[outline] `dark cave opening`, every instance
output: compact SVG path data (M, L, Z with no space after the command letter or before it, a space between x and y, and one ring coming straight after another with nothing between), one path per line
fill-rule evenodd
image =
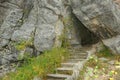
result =
M74 25L75 28L76 36L80 42L82 46L91 45L96 43L100 41L98 40L100 40L98 36L91 31L86 27L85 26L73 13L73 16L74 22L73 22L75 26Z

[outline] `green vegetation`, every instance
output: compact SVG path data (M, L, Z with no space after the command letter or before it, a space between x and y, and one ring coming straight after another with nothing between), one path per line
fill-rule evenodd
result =
M103 45L103 49L100 51L98 52L100 53L95 54L99 57L107 57L105 58L113 57L114 56L110 50L108 49L110 48L108 48L104 46Z
M4 80L31 80L35 77L39 77L44 78L44 77L47 73L54 72L55 72L55 68L58 66L60 66L60 62L64 60L68 57L68 50L65 48L53 48L53 49L49 51L45 51L44 53L39 56L35 58L29 58L25 59L28 61L24 63L22 67L17 68L17 71L15 72L10 73L5 76L3 76L5 77L1 79Z
M78 80L83 80L84 78L84 76L86 68L84 65L83 68L80 72L79 74L81 75L79 77Z
M120 57L119 55L116 55L112 54L112 53L108 48L104 47L104 49L97 53L95 54L97 55L92 55L88 61L87 61L82 70L80 73L79 79L77 80L85 80L83 79L88 80L94 80L98 79L103 80L118 80L120 79L119 74L120 76L120 59L119 61Z
M101 64L101 61L97 59L99 58L94 57L91 57L88 61L85 66L90 66L88 67L96 68L96 67L100 69L104 66L106 65Z
M99 51L101 52L96 53L96 55L98 58L103 57L110 59L117 60L119 61L120 59L120 55L113 54L111 50L108 48L104 46L103 45L103 50Z
M29 39L31 40L21 41L20 41L16 43L14 43L15 48L18 50L23 50L28 46L34 45L33 44L33 38Z
M62 41L62 45L60 45L64 48L70 47L70 44L68 40L66 35L62 34L63 35L59 36L59 40ZM65 34L65 31L64 32Z

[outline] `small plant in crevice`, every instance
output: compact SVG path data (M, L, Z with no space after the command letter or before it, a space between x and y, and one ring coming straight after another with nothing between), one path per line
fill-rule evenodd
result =
M30 39L25 41L26 40L22 40L17 42L12 42L11 44L15 50L16 50L18 54L16 55L18 55L17 58L19 60L21 60L25 58L25 56L29 57L31 56L30 53L26 52L27 47L28 48L32 48L30 47L34 48L32 47L33 45L33 38ZM28 55L29 53L29 56Z
M62 43L61 47L66 48L70 46L70 44L65 34L61 34L63 35L59 36L59 40L63 42Z
M24 41L26 40L17 41L19 42L14 42L13 44L16 49L20 51L21 50L23 50L27 48L25 47L33 46L33 40L34 40L32 36L31 39Z

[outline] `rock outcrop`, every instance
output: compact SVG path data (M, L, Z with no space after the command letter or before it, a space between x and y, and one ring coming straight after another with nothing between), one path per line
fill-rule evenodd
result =
M60 37L63 32L64 26L62 21L60 18L60 16L64 10L64 6L61 0L21 0L0 0L0 65L6 65L6 67L10 66L11 63L18 62L18 61L23 59L26 54L31 56L34 55L36 56L45 50L49 50L50 49L54 46L61 46L61 42L59 39L59 35ZM9 69L8 67L7 69Z
M53 47L59 47L66 43L67 40L69 44L74 45L80 45L91 44L99 41L99 39L103 41L105 45L115 52L120 53L119 44L119 37L117 37L116 42L117 43L111 45L112 41L108 45L105 43L106 39L114 39L111 37L115 37L115 36L120 34L120 26L119 28L120 22L120 15L119 17L120 12L120 8L118 4L115 3L119 1L114 2L111 0L0 0L0 65L5 65L10 66L10 64L15 62L15 63L24 58L24 55L35 56L39 55L42 51L49 50ZM115 51L113 48L110 47L115 47Z
M95 33L102 41L103 39L103 43L108 47L114 52L120 53L119 44L120 39L118 39L118 37L115 39L111 38L114 37L115 37L115 36L120 34L120 15L119 17L120 11L119 0L114 0L116 1L112 0L71 0L72 4L71 6L73 10L73 12L79 20L80 21L91 31ZM105 43L108 41L107 39L111 39L110 43L108 44ZM115 47L113 48L110 47ZM105 41L106 39L107 41Z
M65 1L63 0L0 0L0 65L2 65L3 72L9 71L8 70L12 68L11 64L16 63L24 59L24 55L31 56L36 56L40 54L42 52L46 50L50 50L53 47L59 47L63 45L63 43L61 42L67 43L64 41L69 41L70 44L81 44L81 37L76 36L80 34L78 28L75 28L79 26L75 21L72 15L72 11L70 7L70 2L66 0ZM88 30L86 34L90 34ZM80 30L82 31L86 30L84 29ZM63 40L67 38L68 40ZM76 31L76 29L77 30L77 34ZM5 67L5 71L4 70Z

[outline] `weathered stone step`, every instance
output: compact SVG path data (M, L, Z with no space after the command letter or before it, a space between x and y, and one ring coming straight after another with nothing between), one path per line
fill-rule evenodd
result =
M70 59L68 59L63 63L61 63L61 67L60 68L56 68L56 73L54 74L49 74L47 75L47 79L45 80L67 80L65 79L69 80L72 80L77 79L78 76L77 76L79 72L80 71L77 72L76 70L81 70L84 64L85 63L88 56L88 53L90 54L91 53L86 51L88 51L88 50L77 47L73 48L71 48L70 52L70 56L68 58Z
M73 67L76 63L69 62L67 63L61 63L61 66L64 67Z
M70 54L81 53L85 53L87 52L81 51L70 51Z
M86 59L69 59L65 62L70 62L74 63L85 60Z
M73 68L63 67L55 69L59 71L60 70L70 71L74 69Z
M76 55L78 56L75 55L73 56L68 57L71 59L86 59L88 57L86 56L80 56Z
M87 52L85 50L79 49L78 50L72 49L71 52Z
M85 53L71 53L70 56L76 56L74 55L79 56L87 56L89 54Z
M57 68L56 71L57 73L62 74L72 75L73 71L73 68L71 67L60 67L62 68Z
M81 49L77 50L73 49L68 50L72 53L73 52L81 52L85 53L85 51Z
M64 79L54 79L50 78L52 79L44 79L47 80L66 80Z
M75 55L71 55L68 57L73 57L71 56L76 57L82 57L80 56L85 57L88 55L76 54Z
M47 80L64 80L69 77L70 77L70 75L60 74L47 74Z

